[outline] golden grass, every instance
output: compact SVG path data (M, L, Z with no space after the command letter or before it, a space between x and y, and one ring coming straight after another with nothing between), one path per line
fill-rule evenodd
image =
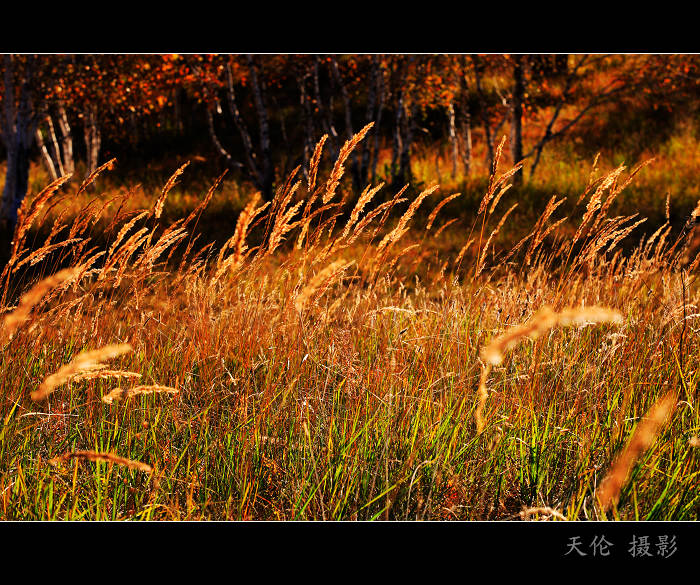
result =
M94 370L88 371L83 371L72 376L69 381L76 382L100 379L125 378L139 378L143 375L137 372L135 372L120 370L107 370L105 364L100 364L94 367Z
M455 504L488 482L494 466L503 469L504 488L531 469L511 445L523 443L546 415L549 439L575 471L572 492L583 493L587 471L600 463L601 443L587 451L585 442L560 444L578 417L599 425L600 410L614 404L616 419L628 415L629 395L603 403L600 378L617 375L608 363L623 346L628 360L647 359L646 347L624 337L657 334L659 318L648 332L640 324L650 315L663 315L664 336L678 340L678 316L687 303L673 289L685 241L666 224L630 251L617 249L644 220L635 216L607 218L614 199L628 182L621 166L587 185L589 200L579 226L553 216L567 198L551 197L528 234L509 240L505 224L524 212L514 202L499 219L494 215L519 165L497 175L505 140L499 144L490 180L470 231L435 240L457 217L433 231L439 213L460 194L445 196L427 215L427 228L410 239L424 201L439 190L437 184L408 198L406 185L384 204L374 200L384 183L365 187L351 206L348 193L335 202L348 158L369 127L345 144L326 181L318 179L324 136L311 157L308 181L297 180L298 167L264 205L256 192L238 216L233 235L220 245L210 242L195 250L195 223L223 179L222 174L186 218L162 227L167 195L187 165L180 166L149 208L114 214L102 251L92 242L90 230L108 204L82 209L71 227L59 211L46 241L30 251L25 236L44 210L60 200L55 182L24 208L11 268L3 273L5 299L12 277L13 295L27 287L16 308L5 308L3 332L9 337L26 322L34 320L12 343L4 368L24 384L20 352L38 357L29 362L40 372L50 351L99 345L113 338L131 341L81 353L46 378L30 398L41 402L63 384L141 378L139 372L108 368L104 362L136 349L148 377L177 380L177 388L155 384L105 390L103 404L151 393L184 394L188 398L137 409L104 408L99 402L48 404L37 428L88 447L101 444L96 430L107 416L116 444L138 457L146 435L155 455L186 446L187 472L172 469L171 492L159 496L176 500L179 483L196 486L201 469L232 469L241 476L240 492L200 496L202 511L214 500L235 503L242 518L254 514L325 517L418 515L438 509L444 473L475 488L450 493L445 510L482 510L484 501L495 499L493 516L565 520L578 517L582 506L542 495L552 493L563 480L515 504L498 502L501 487L461 506ZM600 323L624 324L597 349L600 331L584 332L564 350L554 337L536 345L533 360L514 354L504 385L508 413L488 421L497 434L484 455L471 421L473 406L477 434L485 431L488 375L525 339L541 339L557 327ZM633 465L656 438L673 405L666 394L639 425L596 494L604 511L615 503ZM56 464L73 458L116 463L149 472L151 466L109 453L76 449L52 459ZM57 266L75 266L32 285L22 270L53 257ZM202 448L181 430L195 426L213 441ZM170 259L189 236L186 251L176 272ZM565 362L557 376L538 366L546 355L547 364ZM261 484L263 468L288 470ZM218 477L207 490L234 489ZM476 400L463 391L479 377ZM79 412L80 433L68 433ZM530 379L528 392L520 394L521 378ZM8 403L21 405L25 397L12 395ZM519 486L537 486L537 481L527 477ZM194 507L192 493L187 494L187 513ZM694 375L680 367L684 383ZM686 448L698 446L694 435ZM609 362L624 369L622 360Z
M104 453L93 451L85 451L82 450L78 451L67 452L57 457L50 459L49 463L55 466L61 465L72 459L106 462L119 465L125 466L131 469L135 469L150 474L153 470L151 466L145 463L118 456L112 453Z
M129 398L133 396L156 393L179 394L179 389L167 386L159 385L142 385L127 389L117 388L112 390L106 395L102 396L102 401L107 404L112 404L115 400L119 400Z
M607 474L601 482L596 492L596 497L603 510L608 510L617 503L621 490L636 462L653 444L665 422L676 405L677 395L674 391L670 391L657 400L637 426L625 447L615 460Z
M69 282L82 272L79 268L69 268L60 271L42 280L31 288L29 291L22 296L16 309L4 317L4 322L3 335L10 338L21 324L26 321L33 307L37 305L47 293L56 287L64 283Z
M49 394L76 375L91 372L104 366L101 362L108 360L133 351L131 344L112 344L96 350L82 352L67 364L63 366L56 372L46 378L39 387L39 388L31 393L31 398L36 402L44 400Z
M185 169L190 163L190 161L188 161L179 167L167 181L159 197L156 201L151 212L156 219L160 218L164 207L165 200L170 191L176 183L179 176L183 173Z
M525 338L535 340L555 327L562 327L576 325L594 324L603 322L622 323L623 317L619 311L599 306L576 308L571 308L556 312L546 305L523 324L514 327L494 339L480 351L480 356L483 361L477 394L479 403L475 412L477 432L481 433L484 429L485 423L483 412L488 395L486 383L492 367L501 363L506 351L514 348Z
M498 336L480 351L480 355L485 362L490 365L497 365L502 362L505 352L513 348L524 338L536 339L556 326L563 327L567 326L608 322L619 324L623 322L622 314L616 310L597 306L565 309L556 313L551 307L545 306L524 323L511 329L507 332Z
M364 127L356 134L351 139L347 140L341 149L326 185L326 189L322 199L324 205L329 203L334 196L337 188L344 173L344 164L351 153L372 127L375 123L371 122ZM316 149L313 160L316 160L316 151L319 151L323 144L320 142Z
M355 263L354 261L346 262L341 259L330 264L313 277L309 283L300 292L294 300L294 305L297 311L301 313L312 298L313 297L317 298L335 282L345 270Z

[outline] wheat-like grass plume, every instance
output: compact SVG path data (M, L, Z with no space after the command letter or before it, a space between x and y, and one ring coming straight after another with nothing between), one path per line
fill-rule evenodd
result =
M4 334L11 337L21 323L27 319L32 308L51 290L63 283L72 279L81 272L81 268L69 268L60 271L42 280L32 287L26 294L21 297L19 304L13 312L5 316L4 321Z
M532 318L520 325L497 337L481 350L481 356L484 361L492 365L497 365L501 363L505 352L513 348L525 337L535 339L556 326L567 326L580 324L609 322L621 324L623 320L621 313L616 310L597 306L565 309L557 313L547 306L540 309Z
M462 193L455 193L443 199L434 209L431 213L428 218L428 222L426 227L426 231L430 230L440 210L447 204L454 199L460 196Z
M367 186L358 199L356 204L351 213L350 218L342 232L341 239L345 239L347 236L350 230L357 222L361 213L366 206L366 205L370 203L374 196L384 185L383 182L371 190L369 186Z
M266 254L271 254L283 243L285 234L298 226L302 222L292 222L292 220L297 213L305 200L301 200L287 208L281 208L275 219L272 231L270 235ZM292 190L290 194L291 199L291 193L300 185L299 181Z
M31 392L32 401L41 401L58 387L71 379L74 375L89 371L94 371L97 367L102 366L102 362L119 356L132 351L133 349L129 343L108 345L102 348L81 353L67 364L63 366L56 372L45 379L36 391Z
M104 170L113 170L114 166L116 162L116 158L111 159L102 165L98 167L87 176L81 184L77 192L76 197L86 191L87 189L97 178Z
M152 210L152 212L156 219L160 218L164 207L165 200L169 192L175 185L179 176L183 173L185 168L191 163L187 161L173 173L173 175L169 178L164 187Z
M131 469L139 470L148 473L152 473L152 467L145 463L118 456L112 453L80 450L78 451L67 452L57 457L50 459L49 463L55 466L66 462L71 459L77 459L106 462L125 466Z
M370 223L379 215L383 213L388 213L394 206L407 201L407 199L398 197L406 190L407 185L401 189L393 199L379 205L373 210L365 215L355 226L351 235L348 240L348 244L353 243L363 232Z
M106 395L102 396L102 401L108 404L112 404L114 400L128 398L132 396L155 393L179 394L179 389L167 386L159 385L141 385L129 389L115 388Z
M490 244L492 240L499 232L506 220L509 214L517 207L518 203L514 203L507 211L503 216L499 222L497 226L492 232L486 242L481 253L481 255L478 261L476 272L477 277L481 273L484 267L486 259L486 255Z
M377 247L377 256L381 255L382 253L402 237L408 230L406 226L421 204L424 199L438 189L440 185L434 185L419 194L399 220L397 226L383 238Z
M217 261L217 271L214 279L220 278L226 270L234 271L239 267L243 260L247 247L245 243L246 235L250 225L254 218L270 205L270 201L256 209L255 208L261 196L260 192L256 192L251 200L240 214L236 226L233 236L222 246ZM233 252L224 260L224 255L229 248L233 248Z
M108 256L111 257L114 252L125 236L138 220L141 219L149 214L149 211L145 210L140 213L138 213L120 229L114 241L111 245L108 252Z
M553 328L559 326L605 322L622 323L622 314L615 310L597 306L565 309L558 313L546 306L540 309L532 318L520 325L514 327L507 332L497 337L481 350L482 369L477 394L479 401L475 414L478 433L484 429L483 409L488 395L486 384L488 375L493 365L498 365L502 362L505 352L513 348L524 338L536 339Z
M9 276L10 269L15 265L22 252L26 237L34 221L38 216L41 210L64 183L70 179L70 175L66 175L52 182L35 197L29 205L29 197L24 198L17 212L17 221L10 247L10 256L0 277L0 282L4 278ZM8 289L3 290L3 302L5 299L5 295Z
M347 262L339 260L332 263L327 266L312 278L308 285L304 287L294 300L294 307L301 313L311 297L317 294L317 296L321 294L330 287L335 280L350 266L355 263L353 261Z
M100 365L95 367L94 371L81 371L70 378L71 382L87 381L95 379L130 378L139 378L142 376L140 373L121 370L109 370L105 369L107 366L103 364L98 364Z
M543 514L552 516L560 520L565 521L569 520L559 511L548 506L540 506L538 507L526 508L519 513L521 519L525 520L531 516Z
M328 203L334 196L341 179L344 172L344 164L351 153L357 145L365 136L374 124L373 121L364 127L356 134L346 141L341 149L327 182L326 191L323 196L322 200L324 205Z
M474 242L475 242L475 238L470 238L464 246L460 250L454 262L454 267L459 266L467 251ZM441 231L442 229L447 225L441 227Z
M83 238L74 238L66 240L60 242L42 247L36 250L15 265L12 270L13 273L26 264L33 266L44 259L48 255L57 249L64 248L73 244L83 241Z
M643 419L636 427L626 446L616 459L610 470L600 484L596 492L596 496L603 510L608 510L619 501L620 492L636 462L651 446L656 439L663 425L676 404L676 392L671 390L655 402Z
M314 152L310 160L309 165L308 181L307 185L309 193L312 193L315 187L319 164L321 157L323 147L329 135L324 134L316 145Z
M434 238L437 239L440 234L448 227L454 223L460 220L459 216L458 218L454 218L445 222L434 234Z

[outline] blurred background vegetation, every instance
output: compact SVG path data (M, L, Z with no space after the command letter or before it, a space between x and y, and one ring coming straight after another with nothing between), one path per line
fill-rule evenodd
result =
M239 210L244 204L238 193L257 189L269 200L291 170L299 164L306 173L314 145L327 134L325 160L335 160L345 141L371 121L373 130L352 154L347 168L357 194L368 183L387 182L397 190L408 182L417 189L429 184L468 194L453 205L456 212L466 214L483 193L501 137L507 136L503 163L525 162L508 197L519 201L519 212L539 213L553 191L575 200L588 181L595 160L601 173L624 163L628 168L654 157L617 205L633 206L650 219L647 229L654 229L664 214L666 197L670 196L672 217L684 217L700 198L697 182L698 118L700 57L696 55L648 54L518 54L206 55L140 54L4 55L2 61L0 179L4 185L0 223L5 235L10 232L25 194L37 192L53 179L70 172L81 179L109 159L117 158L116 170L99 179L117 186L138 183L144 191L157 191L173 171L188 159L192 162L182 183L183 192L203 192L224 169L229 169L222 191Z

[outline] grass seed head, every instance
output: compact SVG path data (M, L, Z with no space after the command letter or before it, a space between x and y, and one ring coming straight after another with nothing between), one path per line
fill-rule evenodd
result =
M670 391L656 401L636 427L626 446L616 459L608 473L600 484L596 492L596 496L603 510L608 510L618 502L621 490L638 459L649 449L656 439L663 425L676 404L677 398L675 391Z
M31 399L37 402L45 399L50 393L63 384L71 379L74 375L86 372L90 372L103 365L100 362L114 358L134 350L130 344L114 344L95 350L84 352L75 357L72 361L62 367L56 372L45 379L36 391L31 392Z

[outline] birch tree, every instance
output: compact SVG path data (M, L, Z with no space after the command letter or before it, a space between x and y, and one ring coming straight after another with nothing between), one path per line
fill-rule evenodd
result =
M6 54L3 59L3 96L2 137L7 157L7 169L0 207L0 229L3 233L4 238L8 240L16 225L18 210L27 193L29 176L30 151L34 140L37 121L35 113L35 102L37 97L34 85L36 77L36 63L34 55L20 56Z

